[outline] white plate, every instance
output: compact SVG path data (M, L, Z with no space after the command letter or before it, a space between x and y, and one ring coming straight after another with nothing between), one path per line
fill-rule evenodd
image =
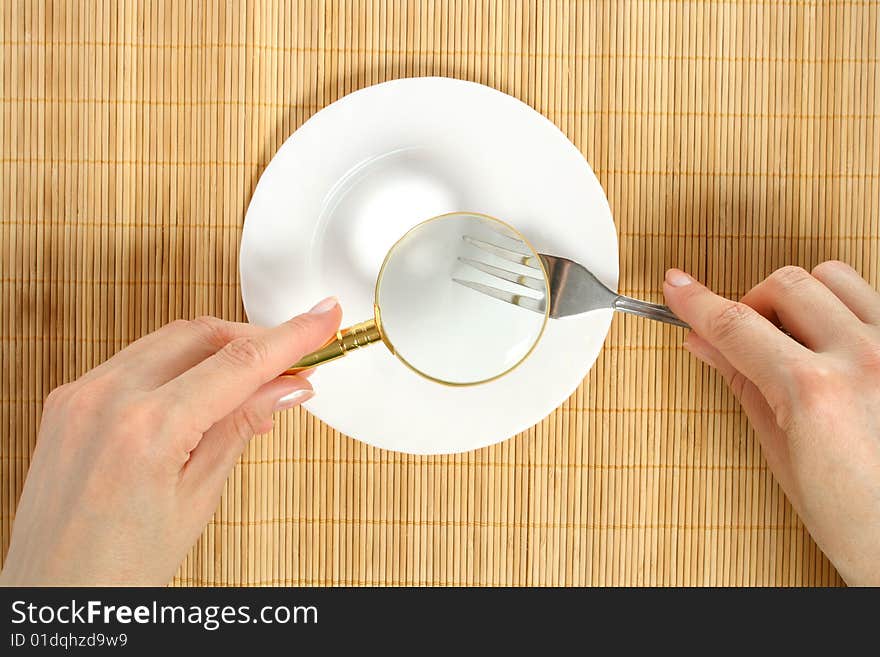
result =
M580 261L615 290L618 274L616 233L607 199L594 173L576 148L550 121L517 99L483 85L452 79L432 77L394 80L352 93L316 113L282 145L260 178L247 212L240 253L242 296L249 320L260 325L276 325L330 294L340 298L346 325L371 317L375 279L387 249L409 228L430 217L452 211L474 211L498 217L521 230L538 250ZM472 387L451 388L421 378L396 359L383 345L371 346L318 369L311 379L318 393L307 405L308 410L338 431L378 447L417 454L456 453L499 442L536 424L573 393L596 359L610 325L612 310L603 310L549 322L539 345L520 367L498 380Z

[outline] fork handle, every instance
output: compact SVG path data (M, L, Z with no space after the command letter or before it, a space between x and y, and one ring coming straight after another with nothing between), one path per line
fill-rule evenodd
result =
M622 295L618 295L612 304L612 308L615 310L651 319L689 329L689 325L681 320L665 305L651 303Z

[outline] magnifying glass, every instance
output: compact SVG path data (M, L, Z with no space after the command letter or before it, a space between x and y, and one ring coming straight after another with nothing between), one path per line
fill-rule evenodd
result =
M476 213L457 212L437 216L413 227L391 247L382 264L375 287L373 318L341 330L328 344L298 361L286 373L297 373L337 359L358 348L381 342L406 366L423 377L439 383L454 386L472 385L491 381L513 370L533 351L545 328L549 314L549 287L543 262L525 237L508 224L492 217ZM453 279L460 278L497 287L508 284L469 264L478 257L485 264L490 257L471 242L483 240L499 243L499 235L509 242L510 250L523 255L521 274L531 285L525 293L523 286L511 281L508 291L518 295L534 294L535 307L547 306L543 312L523 312L517 306L497 302L470 288L456 283ZM499 258L497 265L517 271L517 264ZM535 265L540 265L541 279L536 278Z

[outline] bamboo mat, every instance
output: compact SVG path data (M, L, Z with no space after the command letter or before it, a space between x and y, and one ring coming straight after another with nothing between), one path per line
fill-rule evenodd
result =
M875 2L788 0L698 1L664 0L542 2L350 0L43 2L20 0L0 2L0 292L2 296L0 422L0 540L5 555L15 507L32 453L44 396L163 322L207 313L242 321L236 258L244 213L258 176L282 141L317 110L352 90L401 76L444 75L478 81L523 99L558 125L592 163L609 196L621 244L621 292L660 301L664 268L681 265L727 296L738 297L778 266L842 258L880 285L880 8ZM374 449L334 432L301 410L282 415L273 434L253 442L229 480L221 507L173 581L179 585L371 585L400 584L583 585L838 585L841 580L810 538L769 474L745 417L718 377L682 351L676 329L618 315L600 358L575 395L538 426L497 446L453 457L414 457Z

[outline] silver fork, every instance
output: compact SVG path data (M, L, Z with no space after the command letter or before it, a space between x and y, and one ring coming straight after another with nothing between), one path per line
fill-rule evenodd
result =
M604 308L608 308L686 328L691 328L676 316L667 306L648 302L619 294L610 289L585 267L567 258L539 253L548 277L550 318L560 318ZM468 244L505 261L517 264L532 271L526 274L510 270L468 257L458 257L460 261L491 276L521 286L517 293L498 288L475 281L453 278L455 282L496 299L542 314L546 312L545 284L540 265L535 260L535 254L524 242L498 233L508 244L503 246L465 235L462 239Z

